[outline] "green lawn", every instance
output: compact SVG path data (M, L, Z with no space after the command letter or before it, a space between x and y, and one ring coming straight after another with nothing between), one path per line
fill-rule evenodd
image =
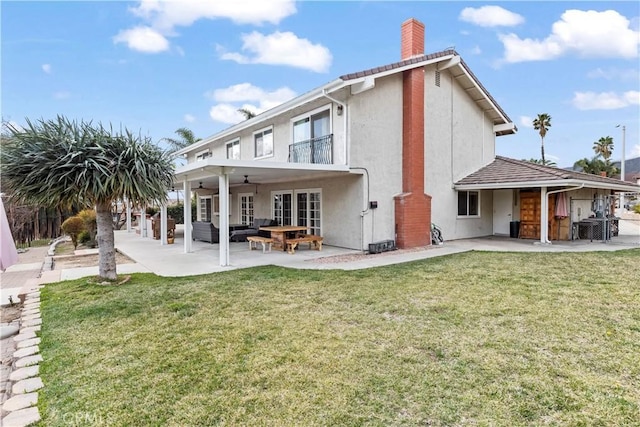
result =
M41 426L73 425L156 426L359 426L541 425L612 426L640 425L640 250L573 254L510 253L468 253L355 272L293 270L276 267L262 267L211 275L168 279L140 273L119 288L89 284L86 279L49 285L42 292L43 321L41 351L45 362L40 366L45 388L40 394Z

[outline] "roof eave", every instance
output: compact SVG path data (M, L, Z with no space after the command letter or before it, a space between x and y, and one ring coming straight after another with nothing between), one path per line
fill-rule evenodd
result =
M585 188L592 188L610 190L621 192L636 192L640 191L640 186L625 184L619 184L573 179L564 179L562 180L526 181L494 183L462 184L454 184L454 189L463 191L480 190L508 189L529 188L552 187L574 187L584 185Z

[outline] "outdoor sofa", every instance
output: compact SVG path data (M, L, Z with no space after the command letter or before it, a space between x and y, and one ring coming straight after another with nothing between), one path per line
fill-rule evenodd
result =
M192 240L198 240L211 243L219 243L219 229L215 225L210 222L204 221L193 221L192 224Z
M269 219L263 218L255 218L252 226L247 229L241 230L236 230L232 232L230 236L230 240L236 242L243 242L247 241L247 236L255 236L270 237L270 233L267 231L260 231L259 228L262 227L273 226L277 226L278 224L276 220Z

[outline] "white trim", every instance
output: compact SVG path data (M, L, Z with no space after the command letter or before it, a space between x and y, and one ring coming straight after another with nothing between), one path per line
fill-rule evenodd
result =
M209 158L212 157L211 151L208 147L206 150L203 150L195 153L195 162L204 161ZM206 156L202 156L205 154L207 154Z
M225 157L228 159L235 160L239 160L241 157L241 150L240 137L237 137L225 143ZM238 149L238 157L237 159L229 157L229 146L234 146L232 145L237 145Z
M453 185L454 190L466 191L473 190L507 189L551 187L571 187L583 185L586 188L593 188L618 191L640 191L639 187L631 185L617 184L575 179L564 179L562 180L532 181L526 181L506 183L502 182L481 184L469 184Z
M253 156L254 160L256 160L274 157L275 153L275 145L274 128L273 124L264 128L257 130L252 133L252 144ZM261 134L264 139L264 132L269 131L267 130L271 130L271 152L272 153L260 156L257 156L256 149L256 135Z
M481 218L481 190L456 190L456 219L476 219ZM466 211L469 212L469 193L477 193L477 215L460 215L458 212L458 205L459 197L461 192L466 192L467 194Z
M320 193L320 223L319 236L323 235L324 222L323 219L323 203L322 188L314 188L310 189L297 189L293 191L293 215L292 222L297 225L298 221L298 207L297 194L307 194L307 196L311 193ZM307 215L307 228L310 228L309 221L310 219ZM309 206L307 206L307 213L309 213ZM310 203L309 196L307 202Z
M242 201L243 197L252 197L252 204L251 208L252 212L252 219L255 219L255 196L253 192L249 192L251 193L238 193L237 195L238 211L238 223L242 225ZM250 225L254 222L252 220L251 223L245 225Z

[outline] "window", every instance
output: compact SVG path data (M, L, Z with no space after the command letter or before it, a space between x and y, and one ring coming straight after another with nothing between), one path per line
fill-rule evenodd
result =
M466 216L470 217L475 216L475 217L479 216L479 205L480 201L479 192L475 191L458 191L458 216Z
M226 147L227 159L240 159L240 139L226 143Z
M196 154L196 161L199 161L204 160L207 158L211 157L211 153L208 149L197 153Z
M255 155L254 157L258 158L272 156L273 154L273 131L272 127L267 129L264 129L258 132L254 133L254 143Z
M293 143L298 142L305 141L329 135L331 133L330 126L330 109L325 109L325 110L300 118L294 121L293 126Z
M253 199L254 197L252 193L241 193L238 195L239 199L239 203L240 223L246 225L252 225L254 217L253 210Z
M296 191L296 212L297 216L296 220L296 224L300 226L307 226L309 233L315 235L321 235L321 194L319 190L304 190L302 191Z
M200 197L200 207L199 205L200 213L200 221L211 222L212 214L212 200L211 196Z
M292 191L286 192L272 192L272 217L277 221L278 225L293 225L293 220L292 216L293 212L292 203Z
M272 192L272 215L279 225L290 225L307 226L309 234L322 235L321 224L321 190L297 190L295 191L288 191Z

